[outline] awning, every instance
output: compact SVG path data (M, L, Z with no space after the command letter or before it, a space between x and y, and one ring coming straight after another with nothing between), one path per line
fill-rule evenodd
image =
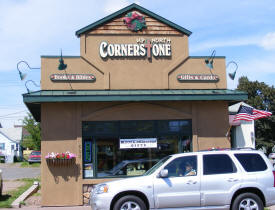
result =
M241 101L247 99L247 93L240 91L234 90L218 89L210 90L44 90L23 94L23 100L34 117L38 121L40 121L40 107L41 103L48 102L101 102L124 101L214 101Z

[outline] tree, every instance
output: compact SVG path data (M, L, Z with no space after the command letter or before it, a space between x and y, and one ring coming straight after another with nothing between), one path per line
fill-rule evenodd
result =
M274 86L269 86L263 82L253 81L249 81L247 77L239 77L239 83L237 89L244 91L248 93L248 100L245 102L257 109L266 110L273 113L271 117L255 120L255 127L256 147L258 148L263 146L267 148L267 153L271 152L271 148L274 146L275 142L275 115L274 117L275 111L275 90Z
M40 123L36 122L32 115L29 113L28 112L28 116L24 118L23 123L23 127L27 130L30 135L24 137L22 144L23 147L35 150L40 150L41 148L41 132Z

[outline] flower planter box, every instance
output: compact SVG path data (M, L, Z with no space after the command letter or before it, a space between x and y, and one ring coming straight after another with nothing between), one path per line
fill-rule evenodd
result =
M46 159L48 166L55 167L69 167L73 165L74 163L75 165L75 158L70 158L72 159Z

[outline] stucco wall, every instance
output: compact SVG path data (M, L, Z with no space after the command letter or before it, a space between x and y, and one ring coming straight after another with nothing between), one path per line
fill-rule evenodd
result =
M229 143L225 137L227 127L227 123L223 119L227 117L226 102L204 102L152 102L114 103L110 102L86 103L48 103L42 104L42 121L41 119L42 133L42 205L48 206L49 205L57 206L70 205L82 205L83 200L82 195L82 184L93 184L101 182L106 180L100 179L92 180L82 179L82 121L132 120L154 120L177 119L192 119L193 141L193 147L194 151L210 148L214 146L224 147L228 147ZM76 164L71 167L56 167L48 166L44 157L50 152L65 152L67 151L73 152L77 155Z
M138 37L148 39L165 37L160 35L148 36L126 35L122 36L92 35L84 38L81 37L81 45L85 41L85 50L81 49L81 56L76 58L64 57L64 62L67 66L66 72L58 70L59 61L59 57L42 57L41 66L41 89L46 90L66 90L70 89L81 90L93 89L91 90L106 89L226 89L226 82L225 59L220 57L214 59L214 67L211 71L205 64L205 58L199 58L189 57L188 48L188 37L184 35L165 36L171 40L171 47L172 57L161 57L149 59L145 57L122 57L102 59L99 54L99 46L102 41L106 41L113 44L135 44ZM49 78L53 74L92 74L96 77L96 81L92 82L54 82ZM220 81L216 82L200 82L194 81L184 82L180 82L176 79L178 74L189 74L218 75Z
M80 36L80 57L64 57L64 62L67 66L66 71L58 71L59 57L42 56L41 63L41 90L79 90L154 89L226 89L225 57L214 58L214 67L211 71L205 64L204 57L199 58L189 57L188 37L177 29L169 27L163 23L146 16L148 23L148 28L141 32L133 32L127 29L120 16L104 25L100 25L97 29L87 32ZM82 205L82 185L87 184L95 184L105 180L99 179L82 179L82 121L136 120L192 119L192 142L194 151L216 147L230 147L229 143L225 136L228 126L227 101L162 101L158 102L98 102L58 103L41 103L42 150L42 206ZM101 58L99 52L100 43L104 41L113 44L136 44L139 38L151 40L153 38L169 38L171 42L171 49L172 55L168 57L154 57L150 58L144 57L123 57ZM50 152L66 152L71 151L77 155L75 166L65 168L48 166L44 157ZM53 74L93 74L97 79L93 82L54 82L49 78ZM210 82L180 82L176 79L178 74L217 74L220 80L216 83Z

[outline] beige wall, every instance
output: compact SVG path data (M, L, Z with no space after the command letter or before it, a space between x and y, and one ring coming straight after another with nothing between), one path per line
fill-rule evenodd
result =
M64 57L64 63L68 65L66 71L58 71L59 57L41 57L41 90L68 90L72 89L77 90L151 89L226 89L226 81L225 58L214 58L214 68L211 72L206 66L203 58L189 58L188 37L176 30L146 16L148 23L148 28L141 32L132 32L125 28L120 17L94 30L80 36L80 57ZM76 164L72 167L64 168L48 166L44 158L42 158L42 205L49 206L82 205L82 184L94 184L104 181L100 179L82 179L82 121L135 120L192 119L193 151L215 147L230 147L229 141L224 137L228 127L227 101L163 101L161 102L93 102L65 103L41 103L42 157L46 156L50 152L64 152L69 151L77 154ZM135 44L137 38L151 39L165 37L171 39L172 56L168 58L153 58L149 60L145 58L114 58L102 59L99 55L99 44L103 41L115 44L131 43ZM96 78L96 82L53 82L49 79L51 74L93 74ZM217 74L220 79L218 83L200 82L180 82L176 79L178 74Z
M47 206L82 205L82 184L96 184L105 180L100 179L82 180L82 121L97 121L120 120L153 120L176 119L191 119L193 132L193 151L210 148L214 146L225 147L230 147L229 143L225 137L227 126L226 120L227 114L226 103L213 101L205 102L201 101L199 102L134 102L130 103L124 102L70 103L46 103L42 104L42 117L41 121L42 131L42 157L44 157L51 152L64 152L69 151L77 154L76 164L71 167L58 167L48 166L44 158L42 160L42 205Z
M110 89L226 89L227 85L226 79L225 58L214 58L214 69L210 70L205 64L205 58L189 58L188 47L188 36L182 35L164 36L171 39L172 57L156 58L149 59L145 57L143 58L112 58L102 59L99 54L99 46L102 41L107 41L114 44L135 43L137 38L142 38L149 39L159 37L165 37L161 35L125 35L121 36L107 35L89 35L87 36L81 36L81 57L77 58L68 58L64 57L64 61L67 66L66 72L58 70L59 58L42 57L41 64L41 89L46 90L68 90L71 88L69 82L53 82L49 79L51 74L93 74L96 78L96 82L71 82L71 85L74 90L85 90L89 89L93 90ZM218 75L220 80L216 83L210 82L180 82L176 79L178 74L213 74Z

